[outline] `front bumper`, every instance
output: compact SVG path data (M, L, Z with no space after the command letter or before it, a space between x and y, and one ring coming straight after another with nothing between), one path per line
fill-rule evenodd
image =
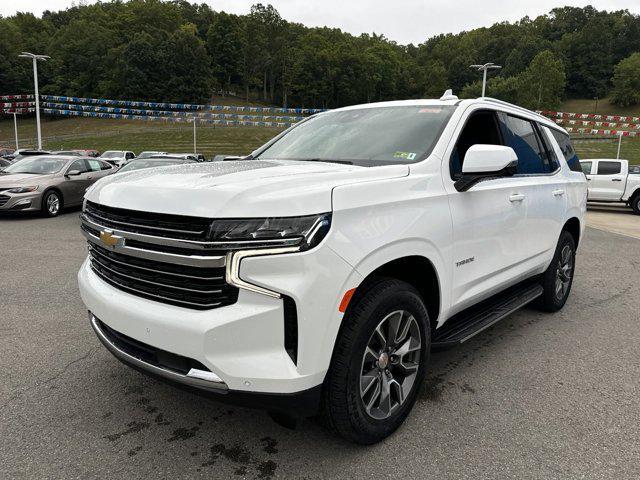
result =
M89 317L92 328L105 347L119 360L130 367L158 380L192 392L198 394L210 394L216 400L250 408L259 408L290 417L301 418L313 416L319 411L321 395L321 386L314 387L303 391L290 394L265 394L230 390L216 375L209 371L192 369L185 375L150 361L145 361L129 349L110 334L102 323L93 314L89 313Z
M0 212L35 211L39 211L41 207L42 192L37 191L35 192L31 192L19 194L12 194L5 192L0 193L1 197L8 197L8 199L2 199L0 207Z
M87 258L78 274L81 296L89 311L109 328L146 345L199 362L220 380L218 385L204 384L206 390L243 392L248 394L303 395L322 384L329 364L342 315L337 309L343 292L359 283L360 279L350 266L329 248L321 246L311 251L294 254L247 258L242 261L241 276L256 285L275 290L293 299L296 303L298 320L298 354L296 364L284 348L284 309L283 300L240 288L237 302L232 305L206 310L194 310L141 298L116 288L100 279L93 271ZM167 380L198 388L204 385L200 382L165 375ZM163 376L159 372L146 369L148 373ZM118 358L133 366L132 362Z

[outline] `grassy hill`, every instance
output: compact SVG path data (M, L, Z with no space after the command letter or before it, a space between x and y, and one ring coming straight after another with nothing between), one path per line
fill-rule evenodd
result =
M563 112L584 113L595 113L605 115L615 115L636 116L640 116L640 105L635 105L628 107L621 107L610 103L609 98L603 98L597 100L597 107L595 99L570 99L563 102L559 110Z
M92 118L77 118L52 119L44 118L42 124L43 148L52 150L89 148L103 151L113 149L131 150L137 153L144 150L154 150L174 152L193 152L193 128L191 124L167 124ZM277 128L251 127L215 127L208 125L198 125L197 130L197 141L198 153L203 153L208 157L217 154L247 154L281 131ZM19 142L21 147L32 147L36 145L36 134L35 119L31 118L19 119ZM2 120L0 124L0 145L14 146L14 129L12 120Z

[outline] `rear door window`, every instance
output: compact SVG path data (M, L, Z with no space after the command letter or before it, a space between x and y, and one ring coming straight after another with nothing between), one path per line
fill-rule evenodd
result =
M96 160L86 160L87 163L89 167L90 171L96 172L101 170L101 166L100 161Z
M584 169L580 167L579 159L571 142L569 135L554 129L551 129L552 134L558 143L566 161L568 165L572 171L583 171Z
M68 169L68 171L76 170L80 172L81 173L85 173L89 171L85 162L86 161L82 159L78 159L73 162Z
M597 166L597 170L596 175L615 175L621 173L621 162L611 161L599 161Z
M522 175L540 174L549 173L551 170L549 163L548 155L545 147L542 143L535 126L531 121L503 113L499 113L498 116L501 129L505 144L513 149L518 157L517 174Z

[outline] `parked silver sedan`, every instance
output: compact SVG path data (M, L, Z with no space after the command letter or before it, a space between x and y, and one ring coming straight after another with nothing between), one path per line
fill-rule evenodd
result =
M40 211L43 215L51 217L57 216L63 208L82 204L85 190L97 180L118 170L107 162L95 158L71 156L48 155L23 158L19 163L10 165L0 172L0 212L33 211Z

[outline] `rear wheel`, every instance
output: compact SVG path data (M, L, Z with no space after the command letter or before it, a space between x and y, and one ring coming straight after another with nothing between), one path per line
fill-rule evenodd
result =
M560 310L565 304L570 292L573 280L575 265L575 254L576 248L573 236L568 231L562 231L553 259L548 268L543 275L542 284L544 292L540 300L541 307L546 311L553 312Z
M640 215L640 194L639 194L632 198L631 202L630 200L630 205L633 210L634 214Z
M44 193L44 197L43 195L41 210L44 216L51 217L55 217L61 212L63 204L62 197L57 191L52 190Z
M368 289L347 312L336 345L331 366L327 375L323 398L323 415L329 425L339 434L349 440L363 444L370 444L380 441L395 431L402 423L414 405L419 387L424 378L430 345L430 331L428 314L419 293L408 283L392 279L383 279Z

